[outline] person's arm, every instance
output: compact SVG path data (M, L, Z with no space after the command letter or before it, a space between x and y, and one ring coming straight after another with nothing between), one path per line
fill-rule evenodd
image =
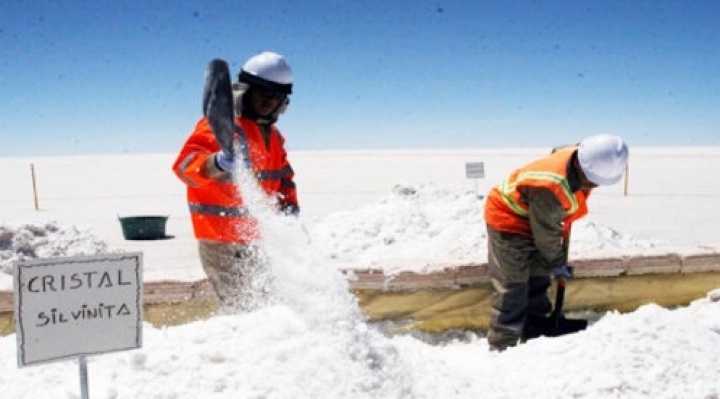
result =
M281 145L281 160L283 174L280 179L280 187L278 191L278 203L280 210L286 213L295 215L299 214L300 209L297 197L297 192L294 180L294 172L287 158L287 153L284 147L284 137L278 132Z
M173 165L173 170L180 179L186 184L193 187L203 186L226 178L229 174L221 170L218 166L215 157L220 150L220 148L206 120L203 119L198 122L195 129L186 141L181 150Z
M526 195L529 206L529 212L528 217L534 240L536 247L548 263L549 268L562 267L567 261L565 252L563 248L563 222L566 213L556 196L550 190L538 188L534 188L526 190Z

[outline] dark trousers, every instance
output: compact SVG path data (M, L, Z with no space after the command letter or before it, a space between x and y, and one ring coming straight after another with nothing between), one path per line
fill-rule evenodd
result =
M222 310L227 313L247 312L255 309L267 303L270 299L270 291L272 287L272 275L268 270L267 261L259 247L252 244L228 243L205 240L199 240L198 244L201 264L219 300Z
M510 346L515 346L522 337L523 329L528 315L544 316L553 309L546 293L550 285L550 266L539 253L531 237L497 231L488 226L488 262L490 277L495 291L491 300L490 329L488 333L488 343L493 350L503 350Z

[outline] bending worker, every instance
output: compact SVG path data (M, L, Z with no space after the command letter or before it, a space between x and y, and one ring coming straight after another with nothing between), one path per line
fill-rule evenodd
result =
M491 300L491 313L488 340L491 350L501 351L522 341L540 335L550 326L547 315L553 310L547 294L552 269L567 266L567 242L571 223L587 214L587 198L596 186L616 184L621 180L628 161L628 148L620 137L613 135L597 135L585 139L578 145L556 148L549 156L534 161L516 170L503 182L491 190L486 201L485 212L488 234L488 262L490 275L495 291ZM561 318L557 335L577 331L586 327L586 321Z
M174 173L187 185L187 197L195 236L198 241L201 264L225 311L246 311L257 307L264 293L255 277L263 274L264 258L255 242L258 237L257 222L248 212L238 186L232 177L232 172L241 166L243 158L225 155L213 134L207 119L202 118L184 144L173 166ZM233 89L235 101L235 123L243 129L236 129L235 140L243 142L243 156L248 163L247 167L258 180L259 184L267 195L276 199L278 210L287 214L297 214L299 210L293 171L284 148L285 139L274 124L286 109L292 89L292 76L290 67L283 57L273 52L264 52L252 57L243 65Z

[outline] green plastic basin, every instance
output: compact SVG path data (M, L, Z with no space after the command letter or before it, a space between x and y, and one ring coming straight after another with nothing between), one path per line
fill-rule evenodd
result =
M167 238L166 233L166 223L168 219L168 216L129 216L127 217L118 217L122 227L123 236L127 240L155 240Z

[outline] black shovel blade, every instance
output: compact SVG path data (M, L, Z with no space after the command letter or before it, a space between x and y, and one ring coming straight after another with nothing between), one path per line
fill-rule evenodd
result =
M562 316L557 320L553 317L549 317L529 315L523 329L523 336L525 340L533 339L542 336L551 337L555 337L584 330L588 327L588 321L584 319L572 319Z
M204 82L203 99L203 114L207 119L216 139L225 153L231 156L235 156L235 150L233 144L234 124L234 105L229 68L227 62L221 59L213 59L207 66Z

